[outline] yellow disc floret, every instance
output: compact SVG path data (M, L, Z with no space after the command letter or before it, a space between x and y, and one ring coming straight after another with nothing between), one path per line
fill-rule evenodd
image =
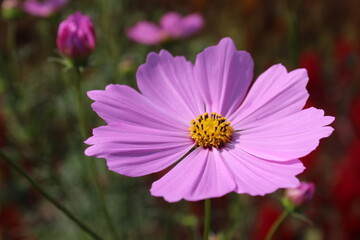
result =
M220 148L226 143L230 142L233 129L230 125L230 121L226 121L226 118L219 114L215 113L210 114L206 112L206 113L200 115L195 119L191 121L191 125L189 129L191 138L194 139L195 143L199 146L206 148L213 148L211 147Z

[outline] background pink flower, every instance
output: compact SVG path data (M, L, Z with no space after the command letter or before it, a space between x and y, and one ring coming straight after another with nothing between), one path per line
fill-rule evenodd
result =
M204 19L200 14L196 13L191 14L183 17L177 13L173 12L169 12L163 16L160 20L160 26L157 25L148 21L141 21L137 23L134 27L127 29L127 36L134 41L143 44L149 45L153 45L158 44L165 41L169 39L177 39L189 37L195 34L200 31L203 27L204 23Z
M177 38L185 38L195 34L201 30L203 28L204 24L204 20L202 16L200 14L196 13L191 14L184 17L175 12L170 12L166 14L160 19L160 25L165 32L172 38L176 39Z
M167 36L168 37L166 32L158 26L148 21L139 21L134 27L127 29L127 36L134 41L142 44L149 45L154 45L162 42L166 40Z
M63 8L69 1L70 0L46 0L42 1L36 0L26 0L23 5L23 7L24 11L32 15L42 17L47 17L53 14Z

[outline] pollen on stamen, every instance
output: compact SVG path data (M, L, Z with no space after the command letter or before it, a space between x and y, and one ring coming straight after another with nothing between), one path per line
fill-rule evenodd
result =
M191 120L189 129L191 138L195 141L196 145L206 148L210 148L214 147L216 148L220 148L226 143L231 142L231 137L233 133L233 129L230 125L230 122L225 120L227 119L221 115L214 112L210 114L206 112L206 113L199 115L195 120Z

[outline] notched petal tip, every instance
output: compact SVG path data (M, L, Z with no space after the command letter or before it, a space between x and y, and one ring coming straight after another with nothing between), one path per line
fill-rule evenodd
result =
M120 85L116 84L109 84L105 87L105 91L109 91L113 90L113 89L118 87Z
M142 66L148 63L154 61L152 60L157 59L159 58L159 54L155 52L151 52L147 55L145 64L140 65Z
M159 57L174 57L170 52L164 49L161 49L159 53Z
M87 94L88 97L93 100L96 101L98 96L104 92L104 90L90 90L92 91L88 91Z
M334 122L335 121L335 117L333 116L325 116L325 117L327 120L327 124L330 124Z
M159 53L155 52L151 52L147 55L146 60L144 64L140 65L136 73L136 76L138 80L138 75L142 72L146 71L146 69L150 67L153 68L160 63L163 58L173 58L172 54L170 53L166 50L162 49Z
M170 203L178 202L178 201L182 200L182 197L178 196L173 196L175 195L170 196L166 195L167 196L160 195L162 194L157 194L155 190L154 191L155 186L154 188L154 183L155 183L157 182L153 182L151 187L150 190L150 194L154 197L161 197L166 201Z
M85 149L84 154L89 157L97 157L96 152L94 149L95 148L94 145L93 145L89 146L89 147Z
M326 126L334 122L335 118L334 116L329 116L325 115L325 111L323 109L319 109L315 107L310 107L306 109L303 110L313 111L314 117L316 117L315 116L320 118L321 116L321 124L324 126Z
M219 41L218 45L225 45L229 44L234 46L235 47L234 41L229 37L225 37L223 38Z
M205 48L202 52L197 55L197 59L199 58L200 57L204 56L209 52L214 51L218 51L219 47L221 50L222 48L226 49L230 48L232 50L230 51L236 52L237 50L235 45L232 39L228 37L224 37L226 38L222 38L217 45L212 46ZM214 57L216 57L215 55Z
M143 65L151 64L155 62L157 62L163 58L173 58L174 56L168 51L164 49L161 49L159 53L155 52L150 52L147 56L145 64L143 64L139 67L145 66Z
M298 68L293 70L288 73L289 75L290 76L295 77L299 79L306 79L308 80L309 78L307 69L303 68Z
M92 145L93 143L93 136L90 137L84 141L82 142L88 145Z
M273 65L269 68L269 69L273 68L280 69L286 73L288 73L287 69L282 63L278 63Z
M244 50L237 51L238 53L239 54L240 54L242 58L251 60L251 61L253 65L253 60L251 54L248 52Z
M325 138L331 136L331 135L334 131L334 128L329 126L324 126L326 127L322 127L326 130L326 133L324 133L324 137L322 138Z

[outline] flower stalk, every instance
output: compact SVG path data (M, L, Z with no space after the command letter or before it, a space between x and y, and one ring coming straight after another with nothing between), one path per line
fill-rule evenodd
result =
M95 159L90 159L89 163L90 165L90 170L93 177L94 183L95 181L96 190L99 196L100 204L102 210L104 215L111 234L113 239L115 240L119 239L113 223L111 218L106 204L104 191L102 189L100 185L98 173L98 171L93 160ZM76 78L75 80L76 84L76 90L77 108L79 127L80 130L81 136L83 140L87 138L86 134L87 130L82 104L82 100L81 79L81 69L82 68L74 66Z
M10 64L10 68L11 74L13 78L13 81L19 81L19 76L17 55L16 46L16 24L18 24L14 21L8 21L7 28L7 40L6 38L7 44L8 56Z
M26 179L27 179L30 184L46 199L50 202L59 210L77 225L86 233L89 235L94 239L100 240L101 238L93 231L83 223L77 218L65 207L59 202L45 191L40 185L38 185L36 181L29 175L19 166L17 164L10 160L6 154L1 151L0 152L0 157L16 171Z
M288 34L288 48L290 60L294 67L298 67L299 51L299 39L298 35L299 35L298 31L299 27L298 11L300 10L301 1L297 0L296 0L292 2L291 3L286 13L287 22Z
M313 198L315 187L313 183L309 182L300 182L299 186L295 188L289 188L284 191L284 196L281 200L284 209L283 212L273 224L268 233L265 240L271 240L274 234L279 227L289 215L290 215L310 225L313 225L312 221L305 216L299 213L298 209L302 207L309 201Z
M273 224L267 234L265 239L267 240L271 240L273 237L275 233L280 226L285 220L288 216L289 215L289 211L285 209L284 210L282 213Z
M209 238L210 227L211 217L211 200L209 199L205 199L205 207L204 224L204 231L203 238L204 240L208 240Z

